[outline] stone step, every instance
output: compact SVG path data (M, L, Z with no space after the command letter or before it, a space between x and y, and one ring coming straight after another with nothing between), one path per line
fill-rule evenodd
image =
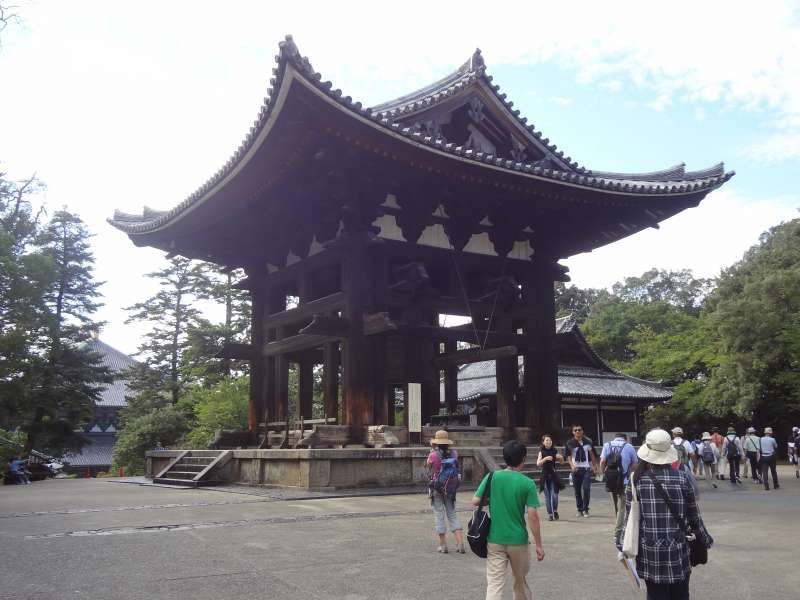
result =
M181 464L188 464L200 466L204 467L206 466L215 460L216 456L212 457L207 457L203 456L199 457L191 456L186 456L181 459Z
M207 465L205 464L178 463L171 468L177 471L192 472L198 473L201 472L205 469Z
M220 455L220 450L191 450L190 458L194 458L205 457L215 458Z
M222 482L215 480L206 480L197 482L190 479L176 479L168 477L162 477L153 479L153 483L159 484L172 485L186 487L194 487L218 485Z
M166 476L175 479L193 479L199 473L191 471L183 471L171 469L166 474Z

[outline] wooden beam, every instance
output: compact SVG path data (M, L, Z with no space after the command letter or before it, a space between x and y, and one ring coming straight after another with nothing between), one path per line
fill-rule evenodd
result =
M384 333L391 331L395 331L399 329L399 325L390 318L388 312L379 312L363 316L364 327L364 334L368 336Z
M446 369L450 367L466 364L517 356L519 350L515 345L504 346L484 349L472 348L460 350L437 356L433 361L434 365L439 369Z
M253 351L253 347L251 344L235 343L225 343L222 348L215 356L217 358L235 360L255 360L255 354Z
M306 350L320 347L329 342L338 340L335 337L322 335L310 335L298 334L265 344L263 351L263 357L278 356L301 350Z
M317 314L328 313L333 312L343 307L345 302L345 294L342 292L337 292L327 296L302 304L294 308L271 314L266 317L264 322L264 326L270 328L294 324L304 321L308 322Z
M432 326L421 326L405 327L401 326L398 331L412 336L437 339L443 341L460 341L477 344L475 330ZM519 349L529 348L534 343L532 337L526 335L507 332L489 331L478 329L476 334L482 343L486 340L485 344L492 347L503 346L515 346Z
M342 338L347 337L350 329L350 324L349 320L341 317L315 314L310 324L300 330L298 334L317 335L323 335L333 337Z

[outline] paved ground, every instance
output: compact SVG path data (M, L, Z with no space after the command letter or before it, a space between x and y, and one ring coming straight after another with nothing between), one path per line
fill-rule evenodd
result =
M339 498L288 499L271 491L266 495L207 490L187 490L127 484L106 480L54 480L27 486L0 486L0 598L17 600L130 599L372 599L482 599L485 562L471 555L438 555L427 500L422 494ZM798 598L797 542L800 537L800 482L784 467L782 489L768 492L751 484L733 491L727 482L702 496L701 507L707 525L717 543L711 551L709 564L692 572L694 598ZM624 578L610 543L611 509L607 495L595 485L591 519L575 519L572 492L562 493L561 522L543 524L546 559L533 567L530 579L536 598L575 600L643 598Z

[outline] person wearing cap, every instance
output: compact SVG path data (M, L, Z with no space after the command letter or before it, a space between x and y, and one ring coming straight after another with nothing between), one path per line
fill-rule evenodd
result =
M724 481L724 475L728 468L727 459L723 452L723 448L724 438L717 427L711 429L711 438L717 449L718 460L717 463L717 478Z
M777 441L773 437L773 431L771 427L764 428L764 435L760 438L759 447L761 477L765 490L769 490L769 472L771 472L774 489L779 489L779 486L776 467L776 454L778 447Z
M533 596L525 578L530 569L530 545L528 529L533 535L537 560L541 561L546 557L543 549L538 509L540 503L538 491L534 481L522 473L527 453L526 446L516 439L506 442L503 447L503 458L508 468L485 475L472 500L473 506L479 506L487 485L489 485L489 507L491 515L491 524L488 536L488 552L486 566L487 589L485 600L501 600L509 565L514 579L513 596L515 600L532 600ZM487 483L491 475L491 484Z
M647 433L644 444L638 449L639 462L633 472L630 483L626 491L626 516L623 530L616 537L615 542L618 549L623 552L624 532L631 514L631 505L634 501L638 504L640 524L632 523L640 531L636 556L636 569L639 576L647 585L647 600L673 599L688 599L691 569L689 548L684 531L664 498L664 493L668 497L673 509L707 547L711 547L714 541L706 529L700 514L695 495L685 470L672 468L671 464L679 459L669 433L660 429L655 429Z
M675 427L672 429L673 443L676 447L676 451L681 464L679 467L687 470L691 470L691 465L693 461L693 457L696 455L696 451L691 442L683 438L684 433L682 427Z
M743 453L741 460L741 468L740 473L742 479L746 480L750 478L750 463L749 459L745 450L745 445L747 437L747 433L741 435L739 439L740 443Z
M719 452L716 446L713 442L712 435L705 431L702 435L702 441L701 445L698 449L698 456L703 468L703 474L706 482L710 483L712 488L717 488L715 481L717 477L717 467L719 459Z
M734 428L735 427L729 426L726 435L724 439L722 452L725 456L727 460L729 468L729 475L732 486L742 481L739 477L740 462L744 454L743 448Z
M435 519L435 526L439 541L438 552L448 554L448 548L446 540L448 522L456 542L456 553L465 554L465 548L463 538L463 529L455 509L455 498L435 490L433 484L437 480L442 468L442 461L449 458L457 459L457 452L450 447L454 444L449 438L448 432L444 430L438 430L431 442L433 449L427 459L427 464L430 470L430 476L429 493Z
M748 463L749 461L752 480L757 483L761 482L759 462L760 457L759 452L760 438L756 435L756 429L750 425L747 430L747 434L744 439L743 446Z
M796 478L800 478L800 427L793 427L794 440L795 446L795 470Z

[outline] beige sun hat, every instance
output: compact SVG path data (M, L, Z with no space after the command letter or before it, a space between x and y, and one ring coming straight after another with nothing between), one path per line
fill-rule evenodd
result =
M647 433L644 444L641 445L637 453L640 459L652 464L669 464L679 459L678 455L673 443L671 436L668 432L662 429L654 429Z
M756 433L756 429L752 426L747 428L747 433L750 434Z
M674 427L671 431L673 435L682 436L684 432L683 431L681 427Z
M701 439L704 441L708 441L712 440L712 438L709 432L703 432Z
M449 439L447 430L438 430L435 434L434 438L431 441L431 445L453 445L453 441Z
M773 429L770 427L765 427L764 430L764 434L767 435L772 435L773 433Z

